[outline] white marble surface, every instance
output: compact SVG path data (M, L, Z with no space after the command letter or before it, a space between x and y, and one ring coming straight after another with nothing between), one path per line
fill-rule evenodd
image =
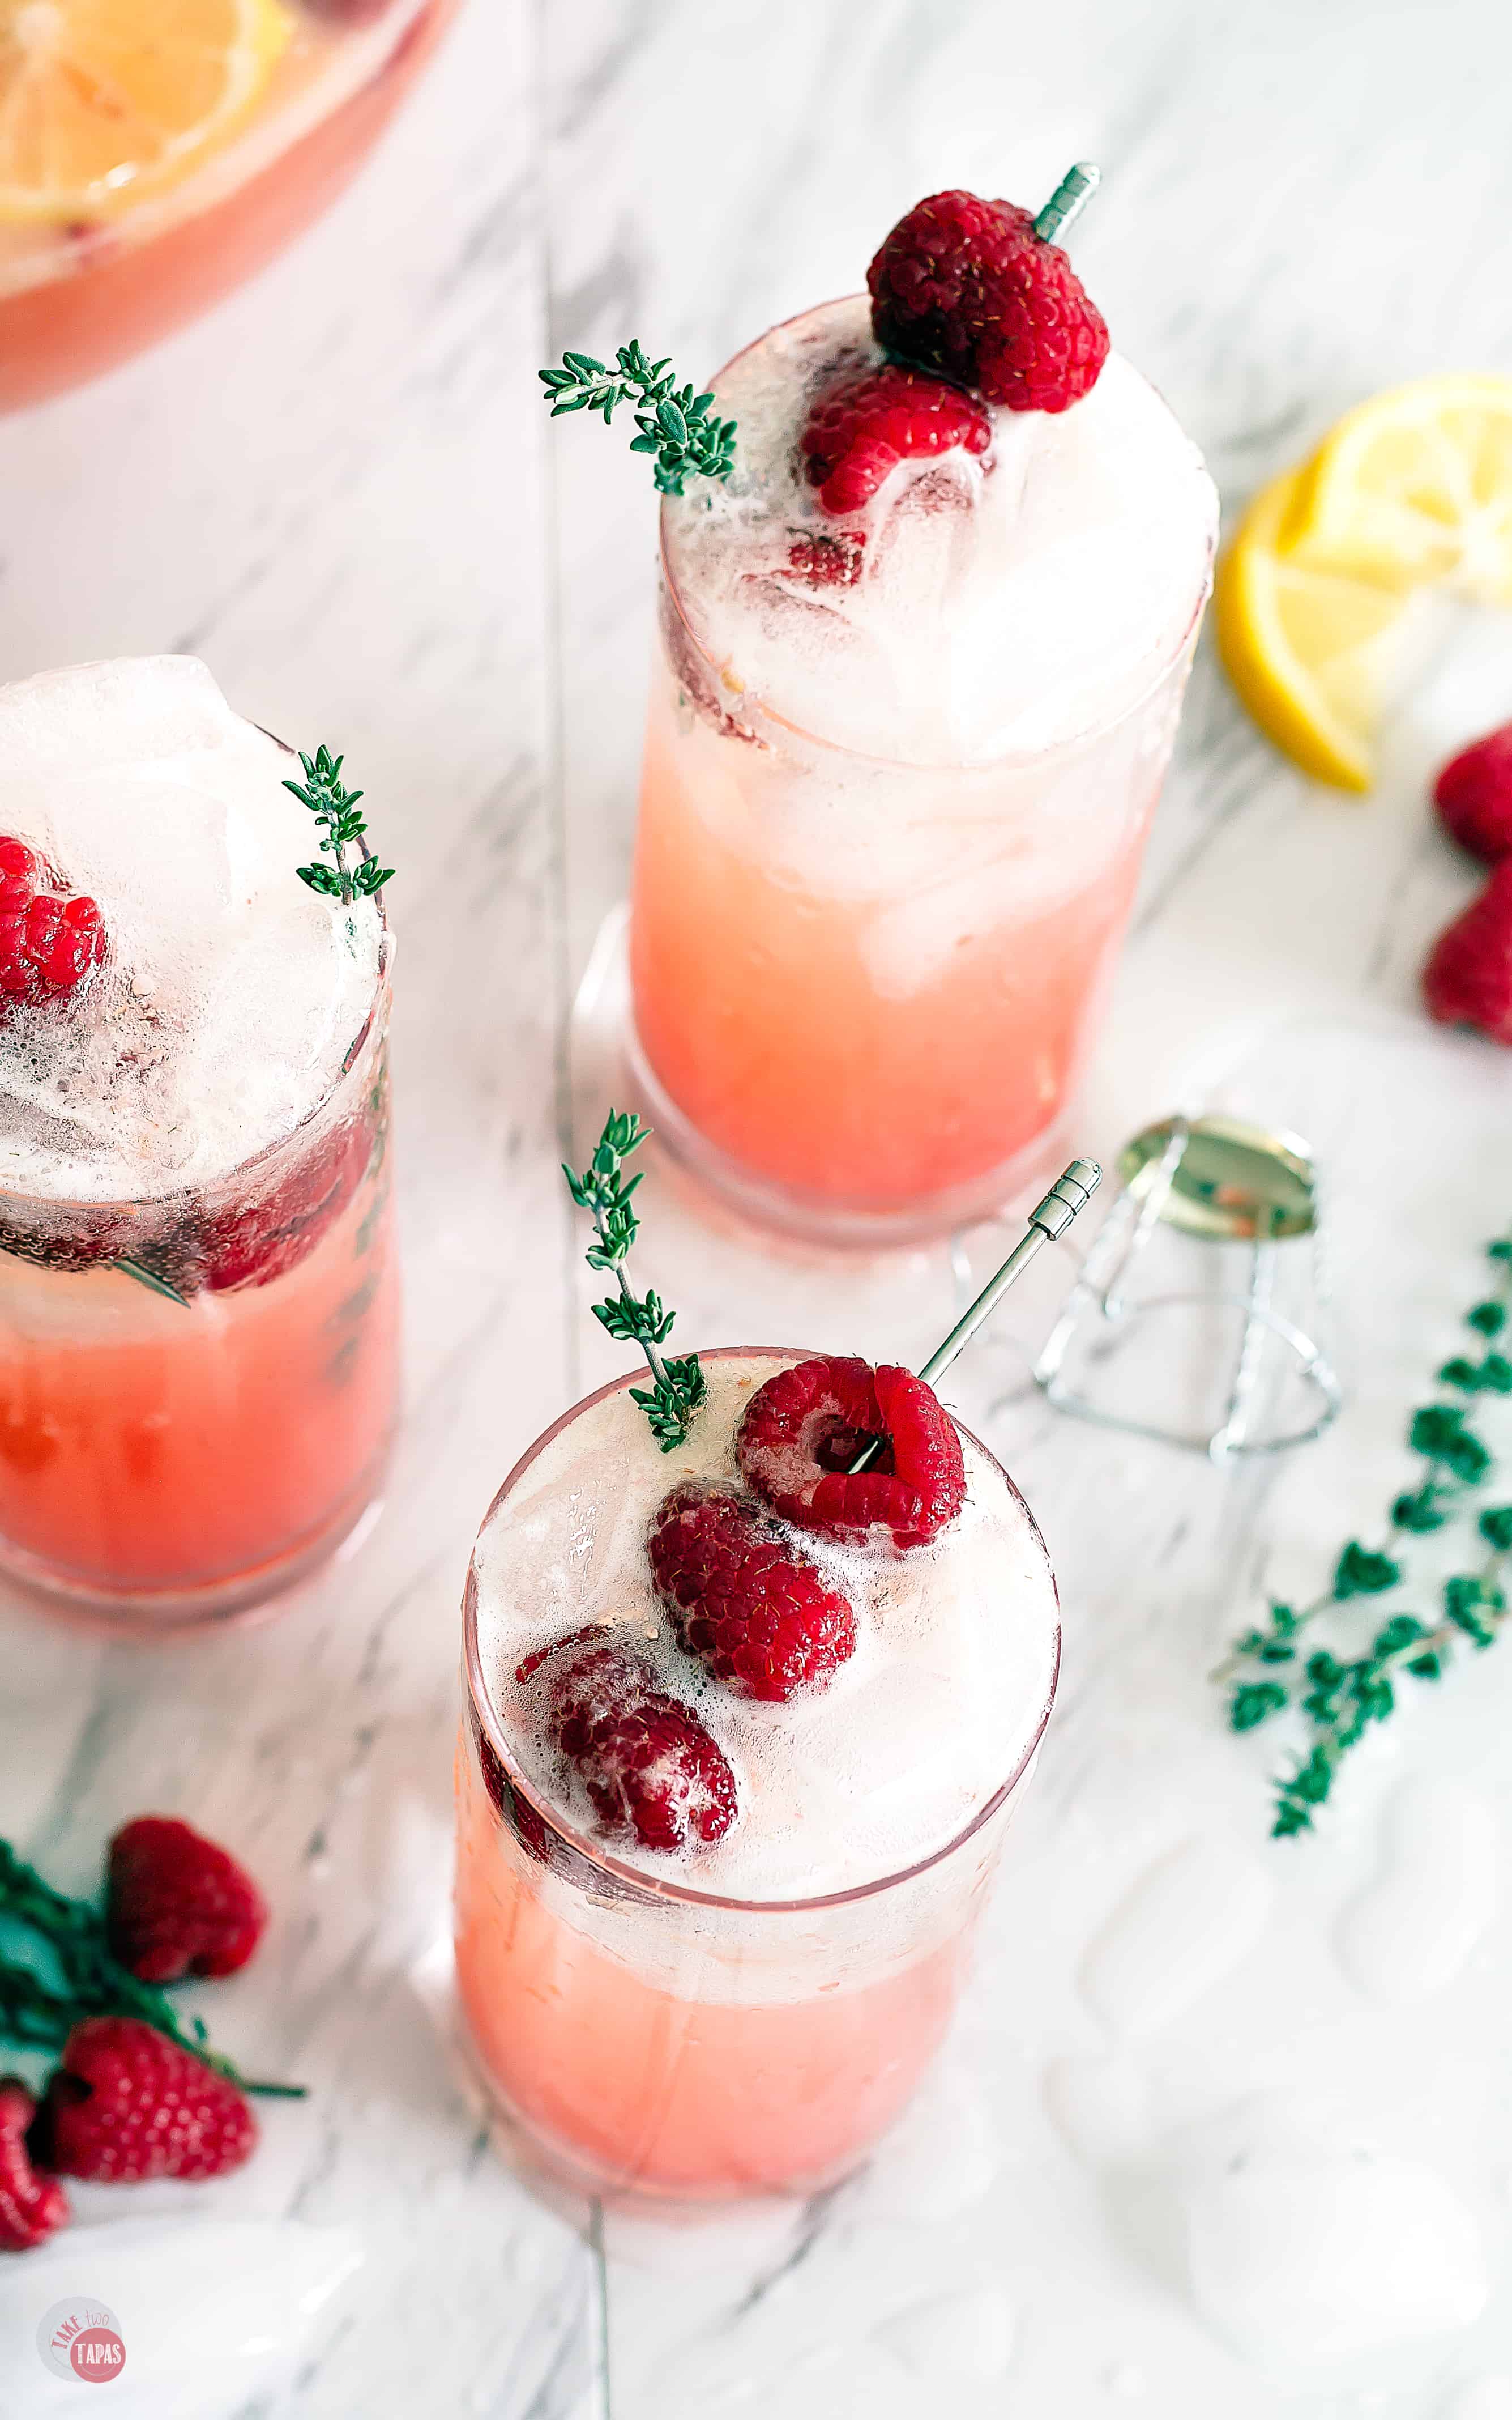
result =
M1512 21L1488 0L1061 2L1054 10L909 0L471 2L426 86L351 195L290 257L197 329L100 386L0 427L0 677L86 655L191 646L256 720L347 748L399 879L398 1074L410 1412L391 1497L372 1535L271 1627L165 1654L102 1649L9 1611L0 1625L0 1824L63 1882L89 1883L107 1830L144 1806L181 1809L246 1851L279 1909L263 1957L213 2004L227 2046L315 2086L242 2178L155 2203L163 2220L288 2216L358 2235L365 2264L319 2315L293 2379L193 2420L579 2419L589 2409L590 2256L493 2156L439 2048L418 1967L443 1920L458 1593L476 1518L517 1450L615 1356L587 1320L557 1162L572 1102L606 1081L597 1035L565 1049L571 992L625 866L648 635L653 504L644 471L581 422L549 439L533 370L565 343L603 351L634 332L698 372L778 315L856 284L876 240L917 194L949 181L1037 199L1071 157L1099 157L1108 184L1077 252L1117 334L1205 445L1230 505L1364 392L1436 366L1512 367ZM1382 794L1365 805L1315 794L1243 722L1210 660L1199 666L1085 1132L1097 1150L1169 1104L1205 1055L1267 1112L1310 1129L1338 1180L1335 1262L1350 1414L1316 1453L1236 1475L1055 1419L1023 1389L1062 1266L1013 1307L959 1389L1035 1502L1061 1573L1069 1635L1066 1686L948 2071L868 2178L791 2223L683 2241L610 2226L609 2340L618 2420L764 2410L885 2420L930 2397L950 2412L1081 2420L1148 2408L1168 2420L1485 2420L1512 2407L1505 1869L1512 1664L1494 1656L1399 1723L1362 1765L1324 1841L1282 1852L1264 1840L1266 1752L1226 1737L1202 1675L1266 1585L1304 1585L1397 1483L1399 1417L1474 1286L1472 1246L1512 1210L1512 1122L1504 1061L1419 1025L1412 970L1468 880L1426 825L1420 771L1442 739L1512 699L1504 642L1482 635L1473 678L1402 724ZM993 1238L841 1273L700 1232L656 1186L645 1263L698 1344L776 1335L921 1352ZM1435 2331L1406 2350L1319 2351L1306 2279L1381 2327L1340 2270L1376 2223L1377 2304ZM1286 2265L1257 2309L1237 2246L1333 2208L1349 2223ZM1388 1952L1443 1901L1414 1999ZM1223 1910L1218 1937L1195 1938L1181 1908Z

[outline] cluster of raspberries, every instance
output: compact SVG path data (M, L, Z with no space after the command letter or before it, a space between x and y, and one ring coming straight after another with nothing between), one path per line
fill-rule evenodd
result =
M988 406L1057 413L1082 398L1095 383L1108 353L1108 331L1060 247L1038 236L1031 213L1011 204L953 190L925 198L898 222L873 258L868 273L873 334L889 358L882 366L847 372L817 396L800 441L806 474L825 513L840 517L861 509L902 459L936 456L957 446L980 457L992 442ZM853 551L854 569L800 537L790 561L817 585L859 577L859 537Z
M70 2219L65 2175L103 2183L213 2177L242 2164L256 2145L257 2124L243 2092L217 2069L140 2017L100 2013L74 2024L39 2102L19 2078L0 2076L0 2251L38 2246ZM140 1982L160 1985L193 1977L225 1977L247 1963L262 1934L269 1912L255 1883L226 1852L176 1819L145 1815L125 1825L110 1845L105 1917L110 1950L116 1961Z
M1504 1046L1512 1047L1512 727L1511 723L1476 741L1449 762L1439 775L1434 795L1440 821L1452 839L1491 870L1479 897L1440 936L1424 969L1423 988L1429 1013L1440 1022L1472 1027Z
M653 1582L679 1647L732 1693L772 1702L827 1683L856 1646L854 1606L800 1544L800 1534L903 1554L929 1544L961 1509L966 1486L960 1435L930 1387L904 1369L824 1356L780 1371L752 1394L735 1438L742 1485L682 1481L658 1506L646 1541ZM523 1660L516 1677L536 1693L544 1730L579 1775L605 1831L633 1834L645 1848L672 1850L722 1838L737 1813L736 1777L717 1740L687 1704L660 1688L645 1657L591 1629L552 1642ZM525 1844L545 1853L544 1827L518 1803L510 1809ZM480 1753L486 1783L503 1811L509 1788L491 1752ZM851 1468L869 1445L876 1448L864 1472Z

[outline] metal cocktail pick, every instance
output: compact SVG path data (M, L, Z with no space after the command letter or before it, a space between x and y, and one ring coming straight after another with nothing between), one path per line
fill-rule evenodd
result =
M1076 1157L1029 1216L1026 1233L918 1373L932 1386L946 1371L995 1309L1002 1296L1047 1242L1061 1238L1101 1183L1102 1170L1097 1163ZM882 1449L882 1439L872 1439L851 1466L852 1476L864 1471Z

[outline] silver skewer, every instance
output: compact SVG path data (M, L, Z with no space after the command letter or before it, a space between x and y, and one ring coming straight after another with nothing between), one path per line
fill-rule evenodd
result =
M918 1373L926 1383L933 1384L944 1373L995 1308L1002 1296L1047 1242L1060 1239L1102 1181L1099 1164L1076 1157L1029 1216L1026 1233ZM872 1439L850 1466L852 1476L864 1471L882 1449L883 1439Z

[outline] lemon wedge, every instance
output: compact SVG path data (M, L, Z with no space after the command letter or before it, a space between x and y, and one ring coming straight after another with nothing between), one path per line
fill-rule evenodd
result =
M1488 374L1437 376L1380 395L1350 412L1338 424L1300 475L1281 539L1294 561L1399 588L1443 584L1459 596L1492 605L1512 606L1512 378Z
M1305 470L1282 476L1255 498L1219 566L1213 599L1217 644L1227 673L1245 706L1274 744L1319 781L1358 792L1369 789L1374 775L1370 743L1388 682L1393 641L1411 603L1405 590L1301 560L1281 542L1296 519Z
M65 221L108 214L170 184L237 129L256 103L292 32L292 20L279 0L0 0L0 220Z

